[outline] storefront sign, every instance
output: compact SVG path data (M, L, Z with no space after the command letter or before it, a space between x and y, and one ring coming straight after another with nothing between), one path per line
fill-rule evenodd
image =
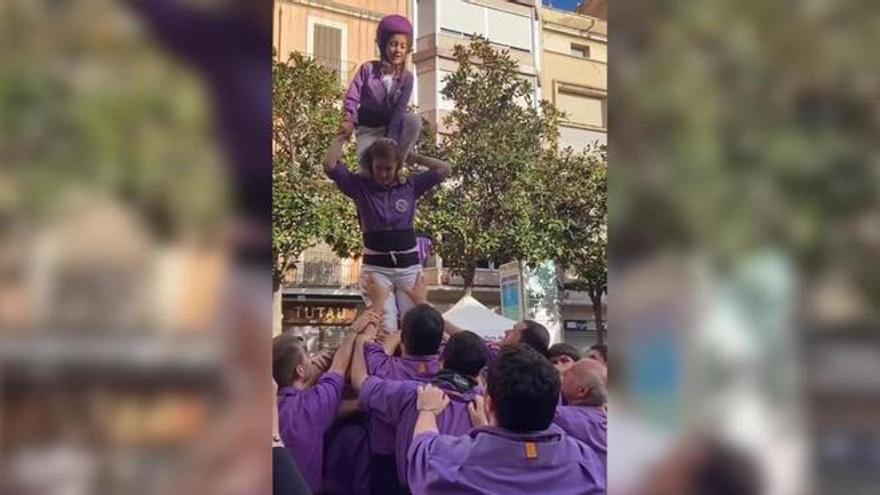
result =
M321 305L291 305L291 307L285 308L284 315L284 323L287 325L312 325L335 326L347 326L352 324L357 316L357 310L355 306Z

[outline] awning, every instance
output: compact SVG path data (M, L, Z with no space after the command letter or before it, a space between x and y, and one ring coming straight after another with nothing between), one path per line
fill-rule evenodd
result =
M512 328L517 322L502 316L489 309L471 296L463 296L454 306L444 313L444 318L461 329L472 331L485 338L492 339L503 337L504 332Z

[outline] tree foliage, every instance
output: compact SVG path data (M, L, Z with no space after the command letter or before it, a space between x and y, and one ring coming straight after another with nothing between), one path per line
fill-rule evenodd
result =
M75 190L94 196L109 197L135 209L153 234L164 238L173 237L185 230L212 228L222 217L226 184L218 164L220 157L213 140L210 107L196 74L181 65L170 63L167 54L130 20L131 12L114 2L99 0L85 5L39 0L5 2L0 20L0 149L3 164L0 179L0 223L17 217L32 222L55 216L65 203L65 196ZM106 22L93 22L101 16ZM27 34L40 32L51 36Z
M447 185L421 202L420 225L438 240L437 251L454 274L463 276L466 287L472 286L477 261L490 259L499 262L515 259L530 262L546 259L548 248L546 217L542 215L534 200L540 188L539 166L548 148L555 149L558 141L558 112L545 101L535 105L531 83L519 76L516 62L506 50L498 50L483 38L474 38L469 46L458 45L453 52L459 68L446 79L442 94L456 103L444 123L450 131L442 141L444 157L453 164L453 174Z
M863 261L875 260L880 248L880 237L876 233L880 176L876 173L878 122L875 105L879 59L871 53L880 41L876 2L744 2L724 0L716 2L688 2L686 7L658 2L642 5L623 5L616 18L620 51L616 55L612 121L623 124L613 128L614 189L612 209L615 251L622 258L629 246L703 252L721 267L732 267L769 247L787 255L807 275L822 277L834 271L862 286L865 296L880 301L880 265ZM795 41L822 31L820 46L811 47Z
M357 253L361 245L354 206L325 176L322 167L323 156L341 121L341 105L342 92L335 73L299 53L293 53L287 62L275 61L273 65L274 110L273 135L274 144L273 163L273 245L275 256L273 271L273 281L278 288L303 251L324 240L339 256L351 256ZM349 155L347 162L353 163Z
M600 341L604 340L604 319L601 308L602 295L607 293L607 161L604 147L595 147L583 152L574 152L569 148L544 163L542 183L542 203L549 218L551 243L550 258L556 261L558 270L564 281L566 273L574 275L575 280L565 283L564 289L587 291L591 300Z

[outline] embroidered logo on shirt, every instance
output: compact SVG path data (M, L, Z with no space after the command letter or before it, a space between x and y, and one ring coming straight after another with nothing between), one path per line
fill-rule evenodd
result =
M408 207L408 202L404 199L398 199L395 203L395 209L400 213L405 213Z
M425 363L419 363L418 373L424 374L427 373L427 367Z
M526 442L524 443L526 458L529 459L537 459L538 455L536 443L534 442Z

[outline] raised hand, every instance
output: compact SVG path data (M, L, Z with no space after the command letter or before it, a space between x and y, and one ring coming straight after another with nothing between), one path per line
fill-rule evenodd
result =
M467 408L473 427L485 426L489 424L489 422L485 412L484 405L485 402L483 396L476 395L472 402L469 402Z
M334 352L327 350L323 350L313 358L314 365L323 372L328 370L333 359Z
M413 287L405 290L406 293L415 305L423 304L427 304L427 298L428 286L427 282L422 274L419 275Z
M376 327L381 324L381 314L374 310L367 310L354 321L351 327L352 332L356 334L362 334L371 326Z
M441 389L430 384L419 386L417 398L417 410L421 412L430 412L436 416L440 414L448 405L450 401L448 397Z
M354 131L354 125L350 121L346 120L341 124L337 133L338 136L347 140L350 138Z

